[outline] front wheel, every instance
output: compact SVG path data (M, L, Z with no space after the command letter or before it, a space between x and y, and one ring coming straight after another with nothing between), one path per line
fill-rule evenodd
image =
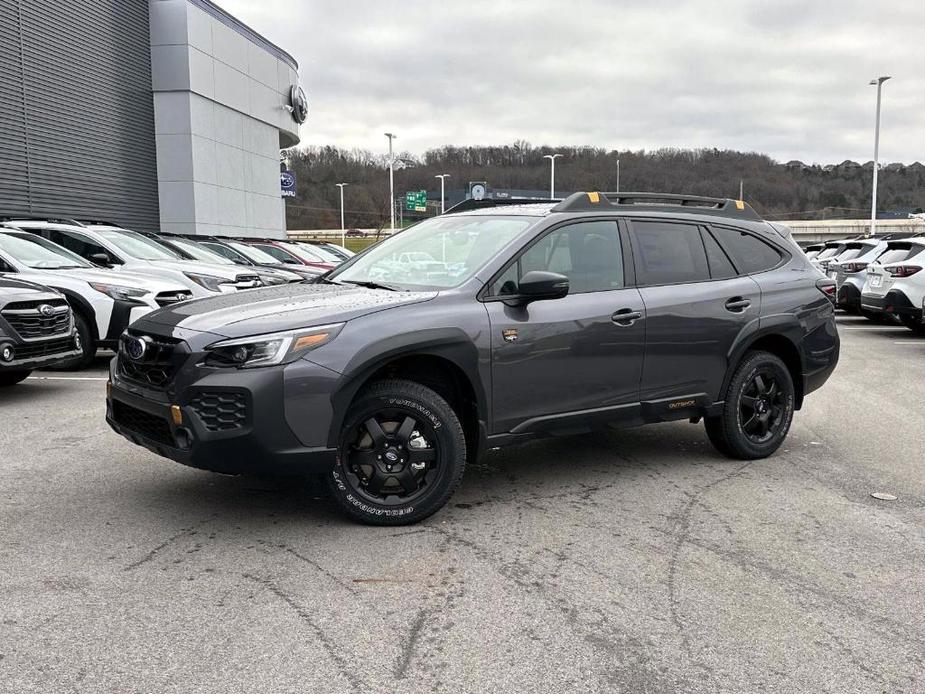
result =
M749 460L767 457L775 452L785 439L791 424L795 407L795 389L789 370L780 358L768 352L756 351L748 354L738 367L727 388L722 415L705 419L706 432L714 446L723 454L733 458Z
M26 379L31 374L31 370L18 370L14 371L0 371L0 387L7 387L15 385Z
M343 511L354 520L373 525L402 525L420 521L443 507L460 483L466 464L466 445L462 427L456 414L446 401L434 391L418 383L398 379L376 382L360 394L347 413L341 435L336 463L328 479L329 489Z

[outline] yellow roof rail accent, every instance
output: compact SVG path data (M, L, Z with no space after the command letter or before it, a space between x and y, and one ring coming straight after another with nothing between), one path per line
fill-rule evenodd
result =
M597 192L588 192L587 194L590 202L596 204L600 202L600 194Z

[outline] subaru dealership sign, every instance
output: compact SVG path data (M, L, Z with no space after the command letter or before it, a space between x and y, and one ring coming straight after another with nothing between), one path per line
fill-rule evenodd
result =
M284 197L296 197L296 180L294 175L290 170L280 172L281 196Z

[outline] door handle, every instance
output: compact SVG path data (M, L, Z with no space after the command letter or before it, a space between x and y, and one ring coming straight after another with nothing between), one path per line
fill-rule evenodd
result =
M643 316L642 312L628 308L624 308L618 310L612 314L611 319L616 325L627 326L632 325L635 321L641 319Z
M742 297L733 297L725 302L725 308L732 312L741 312L750 307L751 301Z

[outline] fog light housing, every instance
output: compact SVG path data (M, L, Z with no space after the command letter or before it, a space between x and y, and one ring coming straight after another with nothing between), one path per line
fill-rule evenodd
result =
M7 343L8 344L3 344L0 348L0 359L6 362L9 362L13 360L15 356L15 352L12 345Z

